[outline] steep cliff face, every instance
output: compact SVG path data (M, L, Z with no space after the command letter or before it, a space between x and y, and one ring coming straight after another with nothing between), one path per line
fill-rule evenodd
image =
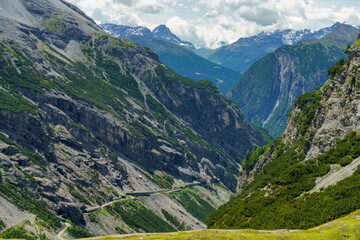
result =
M240 167L238 161L244 157L246 151L265 143L261 135L244 120L239 107L227 101L216 87L208 81L197 82L174 73L161 63L157 55L152 51L134 43L112 37L103 31L77 8L61 0L5 0L0 11L0 157L0 192L7 200L36 215L41 223L49 230L59 228L63 219L69 219L97 234L104 234L139 231L156 231L156 225L163 231L204 227L202 215L186 207L189 202L196 205L205 212L209 212L229 198L229 189L234 191L236 187L236 176ZM141 208L155 220L155 228L131 225L130 219L115 214L117 207L99 208L104 204L120 199L130 192L156 192L162 189L174 189L189 198L185 204L178 195L167 195L148 201L147 197L123 206ZM182 190L187 184L196 181L200 186L191 190ZM92 206L101 211L88 215ZM205 184L211 189L205 191Z
M244 112L245 118L255 125L263 126L274 136L278 136L282 134L285 129L286 121L286 116L292 107L295 101L298 97L306 92L314 91L316 87L323 85L327 79L327 69L340 59L345 57L343 50L356 39L359 30L349 25L340 24L335 27L333 31L323 38L318 40L310 40L302 41L293 46L284 46L254 63L233 88L226 93L226 96L233 100L241 106Z
M355 210L360 207L357 203L359 182L360 146L360 101L359 80L360 49L358 40L348 50L349 60L337 63L329 69L330 77L323 87L317 91L300 96L294 103L294 107L289 114L286 130L284 134L267 147L258 149L245 159L238 183L238 196L210 215L207 221L209 227L270 229L279 228L309 228L323 223Z

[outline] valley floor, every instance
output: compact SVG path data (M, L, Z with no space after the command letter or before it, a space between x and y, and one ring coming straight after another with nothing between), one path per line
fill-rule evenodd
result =
M158 234L159 233L147 234L139 234L121 235L93 238L88 240L116 240L125 239L129 240L133 239L154 240L169 240L174 239L178 240L197 239L209 240L214 239L224 239L228 240L237 239L254 239L258 240L265 239L292 239L296 240L309 239L320 239L324 240L329 239L360 239L360 210L345 217L308 230L275 230L271 231L257 230L221 230L217 229L197 230L182 232Z

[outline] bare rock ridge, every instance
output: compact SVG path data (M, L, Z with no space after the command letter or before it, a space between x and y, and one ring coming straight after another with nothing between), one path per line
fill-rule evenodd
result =
M204 227L204 215L228 200L231 192L236 190L236 178L240 167L239 163L247 151L265 144L261 134L245 121L239 107L226 99L210 81L194 81L176 74L162 64L154 52L135 43L111 37L76 7L62 0L2 0L0 16L0 194L20 208L35 214L49 233L60 228L64 219L68 219L98 235L140 231L164 231L200 228ZM195 181L208 184L207 189L199 185L181 192L177 195L172 193L136 199L126 199L123 208L109 206L92 214L84 214L84 209L103 205L130 192L153 191L164 189L180 188ZM124 219L115 211L132 207L142 209L153 217L155 226L133 226L129 219ZM197 205L198 212L188 209L179 196L187 196L190 202Z

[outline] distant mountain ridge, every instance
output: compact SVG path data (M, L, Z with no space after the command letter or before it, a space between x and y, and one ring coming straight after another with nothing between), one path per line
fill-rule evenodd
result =
M336 23L330 27L323 28L319 30L306 29L300 30L289 29L281 30L277 30L273 32L263 32L253 37L249 37L251 38L255 41L260 41L267 37L267 36L271 37L275 39L280 39L284 46L285 45L293 45L302 40L309 39L320 39L327 35L329 33L333 31L337 26L342 24L338 22ZM235 44L241 42L242 42L242 38L238 40Z
M183 41L175 35L164 25L160 25L151 32L148 28L140 27L134 27L112 24L102 24L101 27L110 34L119 38L129 40L150 48L158 54L161 61L167 66L177 73L195 80L209 80L213 83L223 92L224 92L231 88L237 81L241 75L240 73L227 68L209 61L194 53L194 46L190 43Z
M174 43L178 45L186 48L190 50L196 50L192 43L182 40L170 31L170 30L167 26L162 24L158 26L152 31L145 27L140 26L132 27L124 25L119 25L108 23L100 24L101 27L110 34L116 37L122 38L126 38L130 37L134 35L154 38L168 41L169 42Z
M298 30L289 29L283 30L278 30L274 32L263 32L257 35L238 39L236 42L219 48L214 50L198 50L197 53L210 61L240 72L245 72L254 62L267 54L272 52L284 45L293 45L302 40L309 39L320 39L335 29L340 23L338 22L332 26L315 31L310 29Z
M226 96L241 106L244 113L245 118L253 124L266 128L270 133L274 137L281 135L285 129L286 117L296 99L302 94L315 90L315 88L322 85L327 79L327 69L340 59L346 57L344 51L347 45L353 43L359 32L357 28L344 24L337 24L334 30L321 39L310 39L301 41L294 45L286 45L267 55L255 62L240 78L237 84L225 94Z

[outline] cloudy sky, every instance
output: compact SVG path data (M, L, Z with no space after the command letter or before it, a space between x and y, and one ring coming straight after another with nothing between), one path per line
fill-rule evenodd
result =
M263 31L271 31L288 28L299 29L309 28L316 29L329 26L338 21L356 25L360 25L360 0L194 0L97 0L67 0L78 6L98 23L113 23L132 26L144 26L152 29L161 24L165 24L177 35L184 40L191 41L197 47L217 48L224 43L232 43L239 38L257 34Z

